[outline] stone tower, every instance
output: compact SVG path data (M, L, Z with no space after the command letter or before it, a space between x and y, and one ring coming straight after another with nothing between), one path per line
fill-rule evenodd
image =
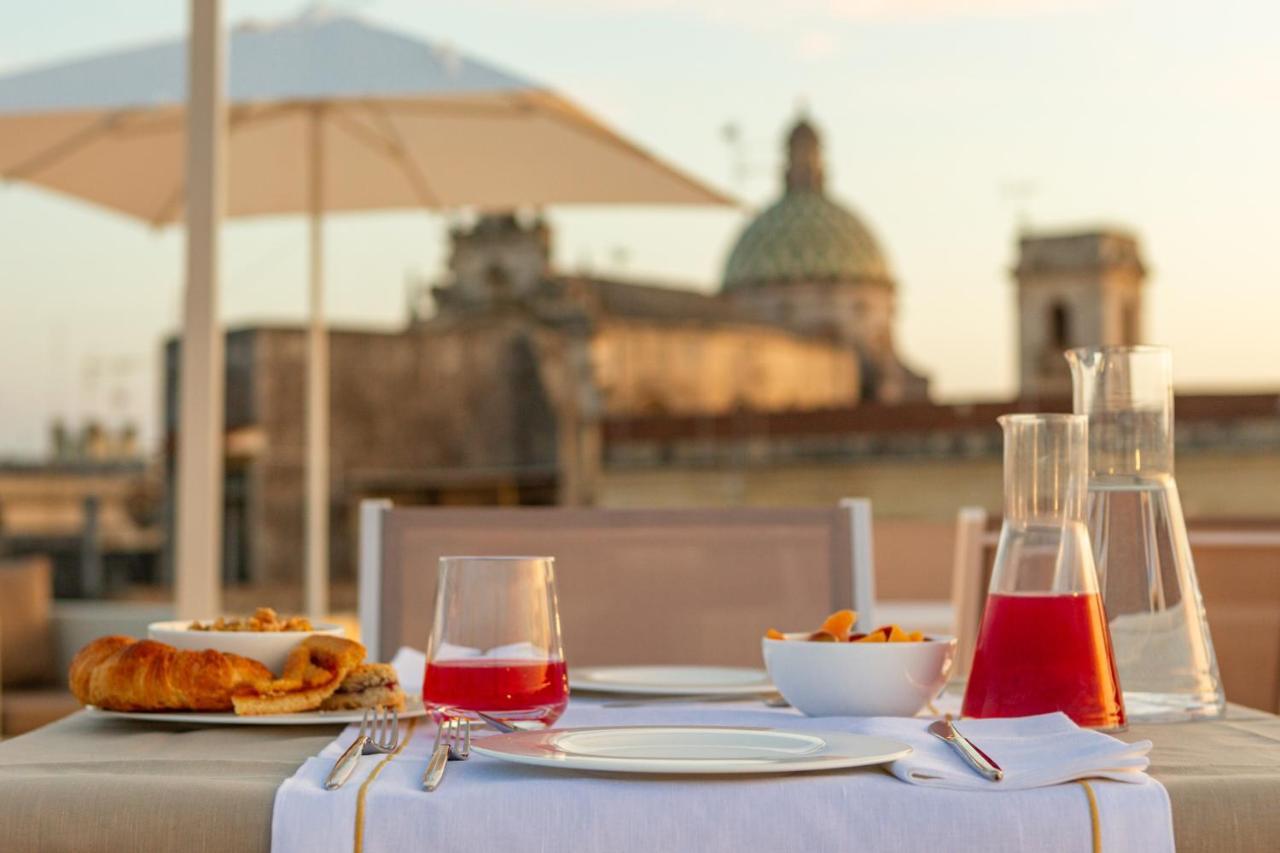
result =
M441 315L471 311L488 311L528 299L551 274L551 231L541 216L525 221L513 213L482 215L471 227L455 227L451 232L451 251L449 259L449 282L433 290Z
M1071 380L1062 352L1071 347L1097 345L1133 345L1141 342L1143 321L1142 298L1146 271L1135 235L1115 228L1075 232L1019 236L1019 257L1013 273L1018 295L1020 396L1027 397L1065 396L1071 394Z

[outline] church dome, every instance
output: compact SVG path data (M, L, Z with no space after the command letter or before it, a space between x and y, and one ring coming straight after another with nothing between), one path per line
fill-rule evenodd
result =
M825 195L820 139L812 125L802 118L788 135L788 162L783 196L759 214L742 232L731 252L724 272L723 289L728 290L756 285L798 282L853 282L892 285L888 264L872 233L854 213Z

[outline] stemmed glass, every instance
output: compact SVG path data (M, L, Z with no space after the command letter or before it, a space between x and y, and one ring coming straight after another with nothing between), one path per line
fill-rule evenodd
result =
M462 715L476 720L478 711L509 721L534 721L548 726L561 716L568 702L567 672L563 656L554 577L554 559L549 557L442 557L439 562L439 576L431 638L428 647L423 692L424 702L437 721Z

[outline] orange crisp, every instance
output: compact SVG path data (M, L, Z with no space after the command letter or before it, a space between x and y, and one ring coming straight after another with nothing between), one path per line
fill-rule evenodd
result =
M882 626L865 633L850 633L857 619L857 612L845 609L837 611L829 615L817 630L797 639L804 641L883 643L922 642L927 640L922 631L907 631L899 625ZM771 628L766 631L766 637L776 640L786 640L788 635Z

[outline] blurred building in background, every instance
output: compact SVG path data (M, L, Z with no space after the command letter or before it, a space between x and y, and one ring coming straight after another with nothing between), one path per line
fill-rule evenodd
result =
M163 533L160 486L153 465L139 450L135 427L127 423L114 431L93 420L74 431L59 421L51 425L49 453L44 459L0 462L0 559L37 555L49 556L54 593L61 598L101 597L137 584L159 583Z
M1119 228L1097 228L1020 235L1012 275L1017 311L1021 389L1017 400L942 406L929 401L927 378L904 363L893 342L897 285L883 251L863 220L826 194L820 138L804 118L789 131L782 195L747 224L729 252L722 284L715 293L554 269L551 227L537 215L489 214L452 230L448 272L414 296L405 326L397 331L331 330L331 527L335 604L342 607L354 570L359 502L385 496L404 504L668 506L824 505L850 495L871 497L880 516L946 520L963 504L1000 508L1000 435L995 418L1009 411L1070 410L1070 381L1061 351L1072 346L1142 341L1145 266L1137 237ZM229 582L272 587L282 605L298 594L303 536L305 335L301 328L259 326L232 330L227 337L225 578ZM1215 395L1178 398L1179 480L1188 514L1202 516L1280 515L1280 397ZM170 340L165 357L166 479L172 485L179 347Z

